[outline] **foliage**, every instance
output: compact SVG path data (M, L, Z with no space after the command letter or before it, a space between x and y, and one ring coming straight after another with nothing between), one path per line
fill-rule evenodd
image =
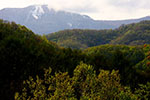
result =
M0 93L0 99L5 100L9 100L13 99L15 92L18 91L16 94L16 99L43 99L62 99L66 98L75 99L97 99L101 98L103 100L108 99L119 99L124 100L128 99L131 100L135 100L140 99L138 95L141 93L143 97L145 95L141 92L135 93L135 88L139 91L143 89L138 86L138 84L145 84L150 81L149 69L150 51L150 46L147 44L139 46L115 45L102 45L94 47L88 48L88 47L107 43L121 35L133 27L127 27L131 25L122 26L118 29L114 30L101 30L99 35L99 31L89 30L75 30L71 35L74 37L70 38L78 42L71 43L73 42L68 43L68 36L70 30L67 31L65 39L67 44L72 48L64 48L58 46L54 43L46 39L47 36L40 36L35 34L24 26L18 25L13 22L9 22L0 20L0 68L1 66L0 75L0 84L1 88ZM88 49L83 50L73 49L77 47L77 46ZM77 36L81 36L81 38L75 38L74 34L78 33ZM144 28L145 26L140 30L147 30L148 28ZM43 69L47 69L44 74ZM23 85L22 81L25 80L24 85ZM96 36L96 40L92 40ZM48 69L50 65L52 69ZM29 76L32 76L27 80L26 80ZM89 43L87 39L91 40ZM148 24L146 21L144 24ZM147 88L145 91L149 91ZM100 41L98 44L96 42ZM144 98L148 98L147 96ZM57 39L54 40L57 41Z
M135 23L127 25L123 25L116 29L112 30L111 29L107 30L82 30L78 29L66 30L53 33L46 35L47 39L57 43L57 44L66 48L69 47L73 49L85 49L89 47L96 46L104 44L118 44L135 45L142 45L146 43L149 44L150 42L149 37L150 39L150 30L149 25L150 27L150 21L144 21L137 23L135 25Z
M147 84L143 85L144 84L139 84L139 88L138 89L137 88L135 92L140 100L149 100L150 98L150 83L148 81Z
M122 34L118 37L110 42L112 44L119 44L134 45L140 45L148 43L149 45L150 41L149 42L150 34L150 30L149 25L150 27L150 21L144 21L137 23L135 25L135 23L124 26L119 28L120 30L121 31L125 29L127 31L123 31L123 34Z
M143 49L145 53L145 58L141 61L135 65L135 68L138 73L148 78L150 77L150 45L145 44L143 48Z
M55 73L54 77L51 73L51 69L45 70L44 78L43 79L39 79L38 75L35 81L31 76L29 79L30 80L25 81L25 86L22 91L22 94L16 93L15 98L17 100L36 100L34 99L42 100L46 100L51 99L49 100L64 99L69 99L73 100L82 99L80 100L91 99L110 100L119 99L120 94L121 90L123 93L123 88L120 83L120 79L118 73L118 71L113 70L112 72L103 70L101 70L98 76L96 74L92 66L84 64L85 63L79 63L81 64L77 66L72 77L69 77L68 73L64 72L65 73L58 72L60 73Z
M0 21L0 65L1 69L0 74L0 79L3 81L0 81L1 90L0 91L0 98L4 99L8 98L12 98L16 90L19 91L22 86L22 82L23 80L28 78L28 76L34 76L38 74L42 74L43 72L43 68L48 68L48 66L51 66L54 71L60 71L58 70L71 72L75 67L83 58L82 52L80 51L68 49L61 48L59 47L54 43L46 39L45 36L40 36L35 34L24 26L18 25L13 22L8 22L1 20ZM7 95L10 94L9 96Z
M112 31L113 30L88 30L75 29L71 30L66 30L53 33L50 34L46 36L48 40L50 40L57 43L59 45L67 48L68 47L75 49L84 49L90 47L108 43L113 39L117 37L118 35L117 33Z
M119 99L122 100L139 100L137 95L132 93L130 88L128 87L124 87L124 91L121 91L119 94Z
M119 70L119 72L121 76L121 83L124 85L129 85L135 88L137 83L143 82L143 80L141 79L143 76L142 77L138 75L136 71L133 66L134 66L138 63L144 59L145 55L143 48L139 46L134 46L116 45L100 45L102 46L93 47L89 48L83 51L86 53L87 57L88 58L87 63L93 65L95 70L103 69L107 70L111 70L116 69L114 70Z

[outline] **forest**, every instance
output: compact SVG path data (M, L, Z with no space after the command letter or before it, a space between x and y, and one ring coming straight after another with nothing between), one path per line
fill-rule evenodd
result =
M149 44L150 42L150 25L150 21L140 21L142 22L125 25L121 25L119 28L112 30L113 29L101 30L89 30L87 29L83 30L79 29L65 30L53 33L46 35L47 39L56 43L60 46L67 47L67 48L69 47L73 49L86 49L86 48L100 45L107 44L113 44L130 45L138 45Z
M14 22L9 22L4 20L0 20L0 68L1 66L0 75L0 87L1 85L0 94L0 99L3 100L64 100L122 100L150 100L150 39L150 33L150 21L143 21L139 23L135 24L123 25L117 29L111 30L79 30L81 29L66 30L42 36L35 34L30 30L24 26L17 24Z

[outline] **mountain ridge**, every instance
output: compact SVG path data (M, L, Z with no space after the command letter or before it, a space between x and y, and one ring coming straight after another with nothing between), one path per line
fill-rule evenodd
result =
M17 23L18 24L24 25L28 28L32 30L34 32L38 34L46 34L55 32L66 29L98 29L96 30L105 29L114 29L119 27L120 25L125 24L136 23L145 20L150 20L150 16L143 17L143 18L127 20L95 20L90 17L87 15L83 15L66 11L61 11L63 10L56 11L56 10L51 8L51 9L46 5L34 5L23 8L5 8L1 10L0 11L0 19L8 20L9 21L13 21Z
M76 49L84 49L90 47L106 44L111 44L115 45L119 44L124 45L139 45L148 44L150 43L149 38L150 40L150 21L142 21L138 23L127 24L129 25L123 25L118 28L114 29L115 30L110 29L104 30L87 30L89 29L84 30L78 29L69 30L65 30L53 33L46 35L47 39L51 41L56 42L57 44L66 48L71 47L69 48Z

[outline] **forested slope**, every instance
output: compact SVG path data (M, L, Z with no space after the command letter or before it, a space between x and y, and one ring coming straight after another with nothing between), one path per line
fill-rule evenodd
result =
M136 45L149 44L150 42L150 21L142 21L142 22L134 24L130 24L126 26L120 27L120 31L125 30L126 30L125 32L115 39L110 42L110 43L115 44L121 44L132 45Z
M47 41L47 40L40 36L36 35L25 27L20 25L15 24L14 22L10 23L2 20L0 20L0 65L1 68L0 73L0 77L1 81L0 84L1 88L0 93L1 94L0 96L4 97L11 98L11 97L17 88L20 88L20 82L24 79L28 77L29 75L33 75L39 73L45 66L49 66L49 56L54 56L55 53L58 48L55 44Z
M73 70L72 68L76 66L83 58L81 54L81 51L73 51L70 49L64 49L59 47L54 43L47 40L44 36L40 36L36 35L30 30L23 26L15 24L16 23L12 22L11 23L6 21L0 20L0 69L1 67L0 74L0 80L1 78L0 84L1 88L0 93L0 98L5 100L13 97L16 90L20 90L23 80L28 78L30 76L36 76L34 75L43 73L43 69L51 67L54 71L58 71L59 70L63 71L70 70L68 69Z
M79 49L84 49L89 47L96 46L103 44L118 44L135 45L142 45L147 43L148 45L150 42L150 21L142 21L142 22L130 24L128 25L123 25L116 29L112 30L82 30L76 29L70 30L66 30L53 33L50 34L46 36L48 40L50 40L57 43L59 45L65 47L70 47L74 49L74 48Z
M27 99L32 100L41 100L50 99L54 100L59 99L72 99L76 100L83 99L100 99L107 100L112 99L138 100L149 99L150 91L149 93L150 83L149 85L150 79L150 61L149 57L150 45L129 46L125 45L110 45L110 44L93 47L82 50L67 48L60 47L56 44L52 42L47 40L45 36L40 36L35 34L30 30L23 26L15 24L14 22L9 22L0 20L0 66L0 84L1 88L0 93L0 99L5 100L13 100L14 98L18 100ZM101 36L105 36L102 39L104 40L102 44L109 43L113 37L115 40L117 37L123 35L122 31L115 33L116 30L101 30ZM90 32L88 34L94 37L99 35L97 31L82 30L78 30L77 32L84 31ZM86 36L84 43L87 43L87 38L92 41L93 40ZM95 36L91 35L91 32L95 32L97 34ZM89 46L99 45L93 42ZM122 27L125 33L127 30L129 30ZM94 41L99 41L98 38ZM84 33L80 33L79 35Z
M148 64L142 68L146 68L141 70L141 69L138 67L146 64L142 63L146 58L148 62L150 61L147 57L147 55L150 50L150 45L147 45L143 47L141 46L130 46L116 45L118 46L110 45L103 45L98 47L88 48L82 52L86 55L83 61L77 66L72 70L73 74L70 74L71 71L65 72L60 72L53 74L53 70L50 68L46 70L43 78L39 78L39 76L35 77L31 77L27 80L24 83L24 87L21 92L16 92L15 96L16 100L29 99L53 99L51 100L60 99L66 99L81 100L90 99L94 100L95 99L110 100L114 99L121 100L148 100L150 97L149 98L150 92L150 83L149 64Z
M74 30L66 30L53 33L50 34L46 36L48 40L55 42L59 45L67 48L68 47L75 49L84 49L90 47L104 44L108 44L111 40L116 39L116 38L118 35L118 33L117 33L112 30L91 30L85 29L87 30L76 29L72 29Z

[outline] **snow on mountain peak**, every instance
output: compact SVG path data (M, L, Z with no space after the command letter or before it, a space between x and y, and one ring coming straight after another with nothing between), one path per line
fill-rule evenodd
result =
M68 27L72 27L72 24L70 23L66 23L70 26Z
M41 5L36 5L33 11L32 12L32 16L36 19L38 19L45 13Z

